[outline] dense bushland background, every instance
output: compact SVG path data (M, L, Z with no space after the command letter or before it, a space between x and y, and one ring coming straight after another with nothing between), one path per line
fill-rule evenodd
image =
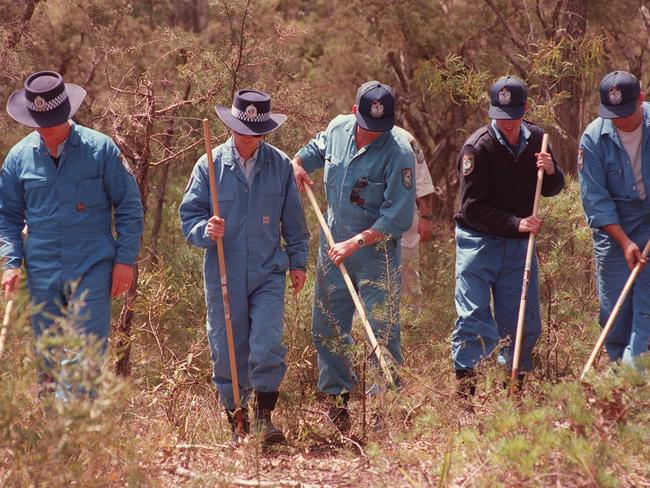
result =
M523 76L530 85L531 117L551 132L553 147L566 172L574 175L577 136L596 111L598 79L616 67L634 72L647 89L650 15L646 1L378 0L222 0L0 0L0 99L5 100L33 70L54 69L89 91L77 121L112 135L135 170L146 206L146 232L139 262L139 281L126 300L115 303L111 344L97 401L60 404L37 396L25 293L9 330L8 354L0 360L0 486L307 486L650 486L650 389L643 375L598 361L598 373L582 385L576 379L598 333L589 230L585 227L574 179L560 196L541 202L546 228L539 241L544 332L536 350L536 370L518 402L507 398L504 373L491 358L480 378L473 417L464 413L455 396L448 341L453 325L454 248L451 219L456 195L455 155L464 138L486 120L486 87L504 72ZM317 370L310 334L314 252L307 287L297 298L287 295L285 320L289 367L276 417L292 444L264 453L254 440L234 450L226 445L230 432L210 382L210 359L205 336L201 252L183 243L176 210L194 162L203 151L200 120L210 117L216 144L227 135L212 109L216 103L229 104L234 89L250 85L273 93L275 110L289 114L289 122L268 139L291 155L334 115L349 110L358 84L373 77L395 86L400 110L398 121L417 136L426 154L436 187L437 239L421 248L425 303L419 312L403 307L404 387L400 395L389 392L378 401L353 392L354 432L343 439L326 420L327 406L314 390ZM28 132L0 114L1 154ZM364 366L363 332L358 329L356 354L359 375L369 384L381 378ZM318 239L317 220L306 206L313 251Z

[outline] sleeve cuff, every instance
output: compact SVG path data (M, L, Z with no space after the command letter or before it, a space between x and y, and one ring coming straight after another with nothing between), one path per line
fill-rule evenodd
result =
M514 216L511 219L512 231L515 233L519 232L519 225L522 219L518 217Z
M620 220L618 215L609 213L599 213L601 214L596 214L587 218L588 224L590 228L596 229L601 228L607 225L615 224L620 225Z
M118 255L115 260L115 264L122 264L133 267L135 263L136 257L122 256L118 254Z
M370 228L380 232L386 236L391 237L396 239L401 237L404 231L402 231L396 227L392 225L385 220L380 218L375 224Z
M290 261L289 268L291 270L299 269L305 271L306 271L307 267L307 256L299 255L295 255L293 256L289 256L289 263Z

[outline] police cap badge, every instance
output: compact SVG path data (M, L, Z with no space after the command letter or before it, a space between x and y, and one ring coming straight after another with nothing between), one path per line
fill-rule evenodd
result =
M511 101L512 95L511 97L511 92L505 87L498 92L498 98L499 104L504 105L509 105Z
M384 106L381 101L377 100L376 101L372 103L370 110L372 117L377 118L381 118L384 114Z

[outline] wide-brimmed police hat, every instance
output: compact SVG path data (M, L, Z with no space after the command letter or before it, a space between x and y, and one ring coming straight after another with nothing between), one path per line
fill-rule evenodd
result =
M244 135L264 135L280 127L287 119L287 115L276 113L271 113L271 99L269 95L261 91L250 89L243 89L237 91L234 95L231 107L219 106L215 107L217 113L220 118L229 128L238 133Z
M52 71L41 71L32 74L25 80L24 89L15 91L8 99L6 109L9 115L22 125L33 128L39 127L44 128L57 126L69 120L77 112L87 92L80 86L70 83L64 83L63 77L59 73Z

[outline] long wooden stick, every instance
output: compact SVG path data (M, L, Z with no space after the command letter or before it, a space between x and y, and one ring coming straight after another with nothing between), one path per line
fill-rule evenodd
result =
M0 357L2 357L4 353L7 330L9 325L12 311L14 303L13 299L9 299L7 303L5 310L2 326L2 328L0 331Z
M220 280L225 320L232 388L233 392L235 407L234 418L235 416L235 422L240 433L244 433L244 418L241 406L235 350L230 310L225 259L222 238L217 238L217 249L219 265ZM208 119L203 119L203 124L205 145L209 176L211 198L214 216L219 216L217 184L215 168L212 152L211 136Z
M362 321L368 338L382 370L390 383L393 383L393 378L389 368L383 356L382 352L367 318L362 304L351 280L351 279L343 262L338 266L350 293L358 314ZM324 218L313 193L309 186L305 183L304 187L309 200L319 221L321 227L326 237L329 247L333 247L335 243L331 232Z
M614 324L615 320L635 281L643 266L641 262L638 262L633 269L605 325L602 330L600 335L588 360L584 367L580 377L581 380L583 380L596 358L604 343L606 338ZM642 257L646 259L650 251L650 239L646 244L642 252Z
M511 377L510 394L513 394L516 387L516 382L519 371L519 367L524 330L524 324L528 295L528 290L529 284L535 245L535 235L531 232L529 236L524 273L522 287L522 291L519 310L513 360L512 366ZM537 181L532 215L537 216L539 208L544 172L544 170L540 168L537 173ZM549 135L545 133L543 136L541 148L540 152L547 152Z

